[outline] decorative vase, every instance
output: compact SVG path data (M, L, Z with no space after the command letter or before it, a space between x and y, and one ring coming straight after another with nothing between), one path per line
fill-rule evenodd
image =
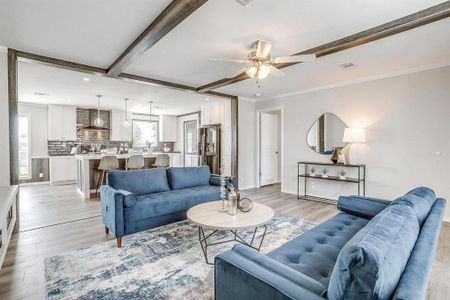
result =
M221 167L220 172L220 190L221 206L219 209L220 212L226 212L228 209L227 190L226 184L227 185L226 179L224 175L223 169Z
M333 152L330 159L331 159L331 161L335 164L339 163L339 156L341 155L342 151L343 148L341 147L336 147L333 151Z
M232 187L231 190L228 195L228 203L229 201L228 210L228 214L231 215L236 215L237 211L237 195L234 189L234 187Z

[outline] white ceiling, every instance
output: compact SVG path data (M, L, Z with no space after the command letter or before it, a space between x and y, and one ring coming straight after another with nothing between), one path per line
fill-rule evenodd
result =
M72 1L50 0L0 0L0 45L34 53L91 65L104 68L109 67L112 63L145 29L155 17L159 15L172 0L133 0L129 1L115 0L82 0Z
M213 97L207 97L198 93L175 90L161 86L138 84L121 80L98 76L87 75L82 73L55 68L38 64L19 62L19 101L40 104L55 104L72 105L80 107L96 107L97 103L96 94L102 94L101 107L105 109L111 109L124 110L124 97L130 98L128 106L129 110L135 113L149 113L149 101L154 101L153 114L164 114L177 115L199 111L201 103L220 101L224 100ZM34 92L47 94L43 96L34 94ZM84 81L83 78L89 78L89 81Z
M254 80L247 80L218 89L219 92L235 94L255 100L260 101L295 93L311 91L311 90L348 84L356 82L367 81L388 76L446 65L450 65L450 18L386 38L317 59L317 60L296 65L283 69L285 76L278 78L271 76L260 82L260 89ZM341 63L352 61L355 67L343 68ZM260 93L261 97L256 97L255 93Z
M128 68L126 72L188 85L199 86L234 74L242 66L229 63L209 61L210 58L245 58L253 41L259 39L266 39L273 42L272 56L289 55L364 30L443 2L442 0L380 0L376 1L358 0L311 1L303 0L254 0L245 7L233 0L209 0ZM92 65L107 68L117 57L151 22L171 0L133 1L105 0L92 1L24 0L0 0L0 45ZM431 65L450 63L450 21L447 19L387 38L312 61L284 69L287 75L280 79L270 77L264 80L259 91L252 79L217 90L257 100L262 100L286 94L380 76L413 68L424 68ZM338 64L350 60L354 62L355 68L343 69ZM256 92L263 94L258 98L254 96Z

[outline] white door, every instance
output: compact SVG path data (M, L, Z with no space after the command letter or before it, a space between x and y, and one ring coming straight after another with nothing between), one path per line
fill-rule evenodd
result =
M261 113L260 134L260 185L265 185L279 182L279 117L277 114L267 113Z

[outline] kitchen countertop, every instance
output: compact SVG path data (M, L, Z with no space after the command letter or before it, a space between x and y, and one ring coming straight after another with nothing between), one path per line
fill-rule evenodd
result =
M153 153L138 153L118 154L104 154L94 153L80 154L76 154L75 157L80 160L91 160L100 159L104 156L108 155L109 156L115 156L119 159L124 159L128 158L132 155L142 155L146 158L153 158L160 154L164 153L165 154L176 154L181 152L155 152Z

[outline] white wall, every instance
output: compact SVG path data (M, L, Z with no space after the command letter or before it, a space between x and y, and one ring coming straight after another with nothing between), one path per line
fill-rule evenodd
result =
M238 102L238 141L239 145L238 152L238 167L239 189L251 188L256 186L255 166L256 160L256 120L255 103L244 100L240 98Z
M435 190L437 196L450 199L450 67L446 67L402 76L303 94L257 103L256 109L284 105L285 115L285 143L284 192L296 193L297 185L296 181L297 161L307 160L316 161L329 161L329 157L315 153L306 144L305 137L313 122L324 112L334 113L351 127L366 127L367 143L355 146L359 156L367 164L367 195L392 199L397 197L417 186L427 186ZM308 187L311 193L335 198L342 193L355 193L356 189L341 188L342 184L316 181ZM240 138L240 146L239 152L244 161L254 154L254 149L244 150L249 143ZM448 205L445 218L450 221L450 205ZM239 120L243 122L249 117L241 114ZM245 172L244 167L240 167L240 172ZM247 162L250 169L252 164ZM247 125L243 123L241 128Z
M0 146L0 185L9 185L10 181L9 172L9 110L8 106L7 69L7 54L0 49Z
M31 157L44 156L48 156L48 144L47 146L48 138L48 106L44 105L40 105L20 102L18 107L19 113L29 114L31 118Z

